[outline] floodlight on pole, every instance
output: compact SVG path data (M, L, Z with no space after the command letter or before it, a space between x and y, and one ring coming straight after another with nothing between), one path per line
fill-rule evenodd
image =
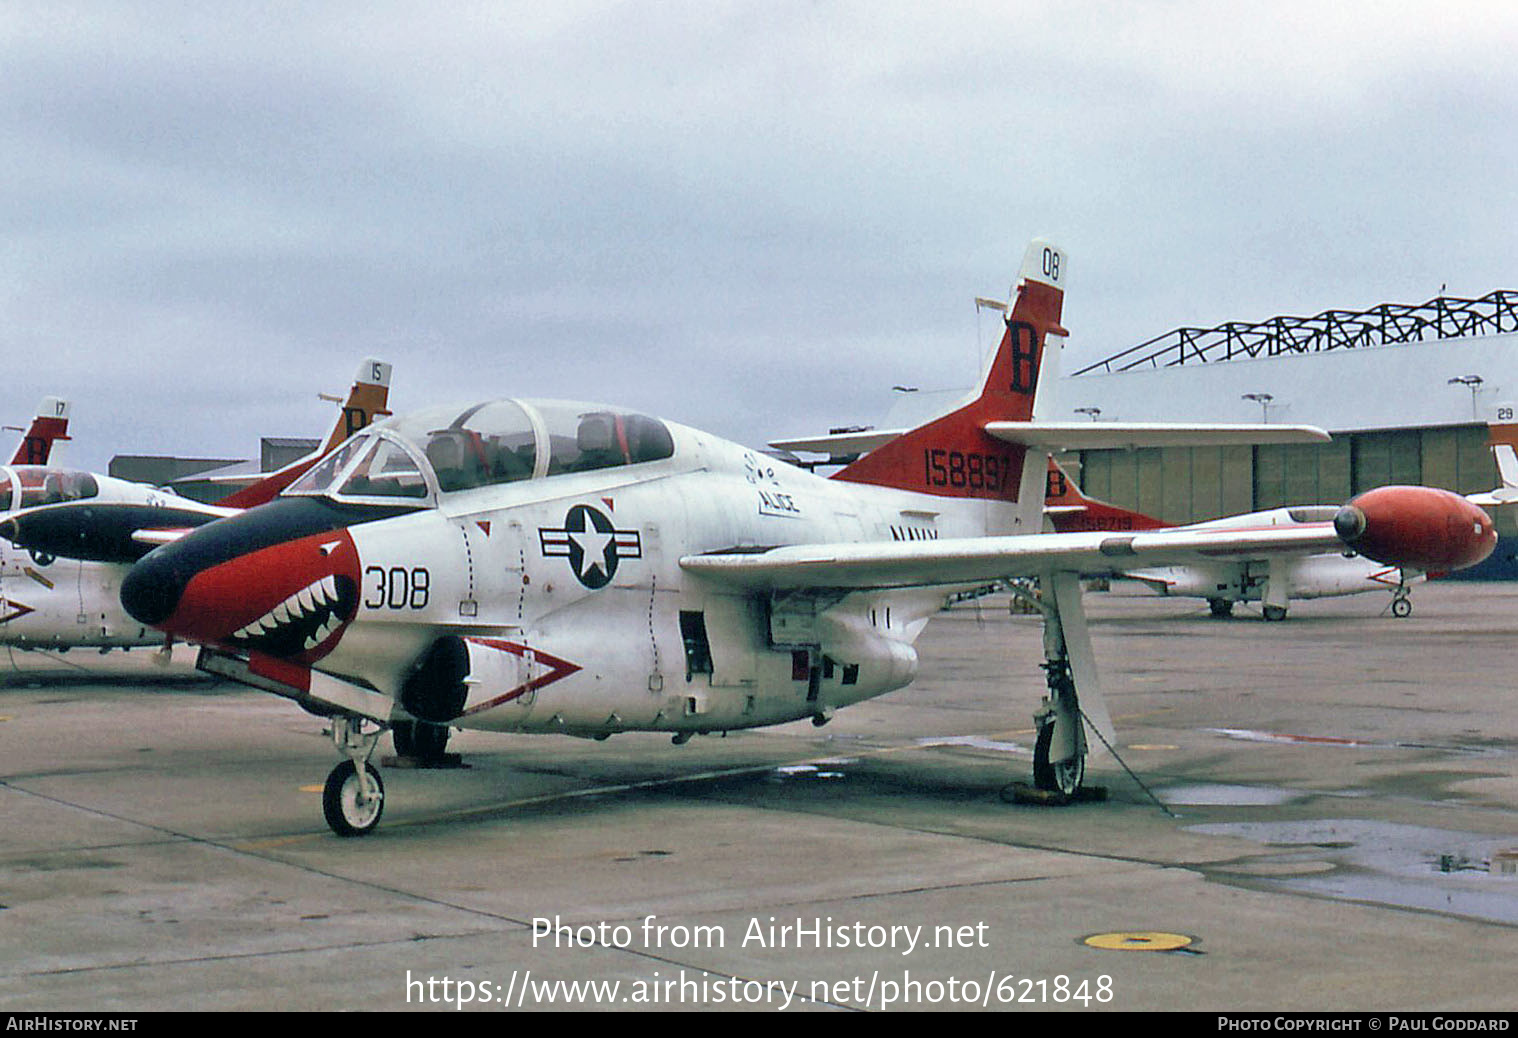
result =
M1242 399L1252 401L1260 404L1262 408L1262 423L1268 422L1268 410L1274 398L1272 394L1268 393L1250 393L1242 395Z
M1447 380L1447 384L1460 384L1465 386L1471 391L1472 399L1472 419L1478 419L1477 395L1484 381L1481 375L1475 374L1462 376L1454 377Z

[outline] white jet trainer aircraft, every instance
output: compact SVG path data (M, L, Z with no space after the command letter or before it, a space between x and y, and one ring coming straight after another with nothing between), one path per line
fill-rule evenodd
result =
M218 505L206 505L158 488L91 472L48 465L46 452L30 445L65 437L68 404L47 397L21 450L38 462L0 467L0 610L0 645L63 651L81 646L106 650L165 644L164 635L130 617L122 607L118 590L131 562L180 532L273 499L333 447L384 414L392 366L370 358L363 361L332 431L321 448L227 497ZM50 407L53 421L38 430Z
M203 645L201 667L289 697L330 720L341 756L326 783L323 813L339 835L367 834L379 823L385 794L370 758L381 730L395 722L601 737L628 731L667 732L676 738L829 716L834 709L906 686L918 671L914 640L952 592L1003 578L1038 577L1043 591L1047 696L1037 714L1035 783L1071 794L1082 784L1090 730L1112 740L1081 603L1078 573L1101 567L1352 547L1388 562L1448 570L1483 559L1496 541L1489 517L1460 497L1427 488L1385 488L1359 496L1328 521L1281 528L1042 534L1046 454L1027 445L1036 392L1052 385L1068 263L1059 248L1036 240L1026 254L1004 337L973 401L875 450L828 480L698 431L613 407L552 401L498 400L395 416L355 436L270 504L197 529L141 558L122 583L122 603L139 621Z

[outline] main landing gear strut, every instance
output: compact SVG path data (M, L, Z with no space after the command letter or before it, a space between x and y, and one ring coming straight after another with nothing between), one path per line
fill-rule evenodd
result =
M1042 579L1043 597L1037 604L1044 617L1044 664L1048 691L1034 717L1037 732L1033 770L1034 800L1064 802L1081 797L1088 751L1086 725L1111 742L1111 725L1101 692L1082 603L1078 576L1073 573L1054 573Z
M323 811L327 822L337 835L345 837L363 836L373 831L380 821L384 804L384 787L378 772L369 762L384 727L366 719L339 715L331 718L331 731L334 745L346 759L337 765L328 776L323 793Z
M1033 774L1034 787L1040 791L1053 792L1065 797L1075 797L1083 784L1087 751L1083 729L1079 719L1079 704L1067 659L1049 659L1042 665L1047 677L1048 693L1034 717L1037 732L1034 755ZM1051 760L1056 731L1067 726L1072 727L1076 734L1074 753L1060 760Z

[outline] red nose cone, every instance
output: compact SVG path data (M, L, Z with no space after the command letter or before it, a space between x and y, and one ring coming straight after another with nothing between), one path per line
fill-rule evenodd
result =
M1431 572L1451 571L1475 565L1489 556L1496 546L1497 536L1492 521L1484 510L1453 493L1428 487L1388 486L1369 491L1351 500L1335 523L1342 537L1360 553L1379 562Z
M357 611L359 566L356 549L346 530L337 530L267 547L202 570L187 583L174 612L160 627L187 640L223 645L310 664L328 652Z

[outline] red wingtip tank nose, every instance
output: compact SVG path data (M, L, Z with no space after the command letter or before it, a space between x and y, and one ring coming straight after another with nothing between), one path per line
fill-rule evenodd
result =
M1334 526L1342 539L1362 555L1386 564L1432 572L1444 572L1473 566L1491 555L1498 538L1492 521L1485 511L1459 495L1429 487L1389 486L1371 490L1352 499L1337 515Z

